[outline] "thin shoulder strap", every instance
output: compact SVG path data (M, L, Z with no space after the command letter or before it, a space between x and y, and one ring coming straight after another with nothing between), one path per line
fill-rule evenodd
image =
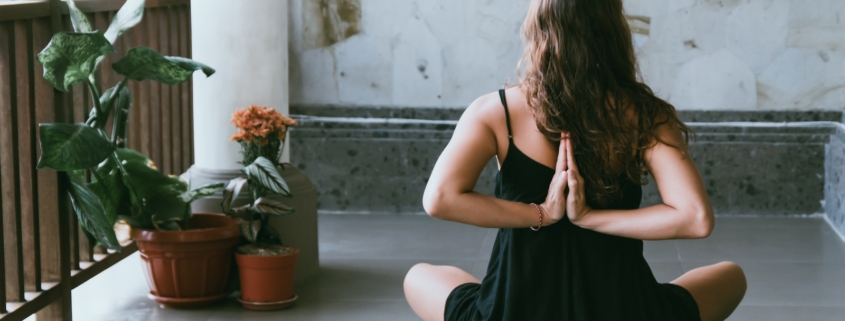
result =
M499 92L500 98L505 112L508 135L509 140L513 140L511 125L508 107L506 99L505 90L506 89L500 89Z

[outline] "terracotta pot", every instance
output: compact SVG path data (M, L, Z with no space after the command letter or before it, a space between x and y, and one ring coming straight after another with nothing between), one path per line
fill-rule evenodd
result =
M295 251L290 254L275 256L257 256L235 253L239 271L241 287L241 296L240 301L245 308L253 310L276 310L290 307L296 299L294 292L294 281L295 267L299 252L299 248L293 247Z
M224 298L230 294L225 292L234 248L240 243L240 231L237 220L218 214L194 214L191 220L189 231L162 231L133 228L131 234L138 246L141 254L142 263L150 290L149 297L162 305L178 308L187 308L207 305Z

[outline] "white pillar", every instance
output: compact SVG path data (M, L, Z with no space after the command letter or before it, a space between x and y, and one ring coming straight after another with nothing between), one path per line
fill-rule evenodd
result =
M195 165L183 177L190 182L192 188L215 182L225 182L239 175L241 157L239 144L228 139L237 131L230 121L234 110L255 104L272 107L289 117L288 42L288 0L252 0L234 1L212 0L191 0L191 6L193 59L211 66L217 72L210 78L197 74L193 87ZM300 252L296 268L296 281L301 282L317 276L319 269L316 188L304 173L291 166L286 166L281 174L288 182L294 197L285 201L297 211L292 215L271 219L270 223L279 233L285 244L300 247ZM222 194L194 201L191 205L194 212L221 212ZM251 202L246 192L232 205L239 206ZM289 147L280 160L285 163L289 162Z
M197 73L193 86L194 112L195 166L202 169L216 170L221 169L239 169L241 158L238 143L228 141L235 129L230 123L232 113L237 109L255 104L272 107L285 115L289 115L288 44L288 0L253 0L236 2L219 0L192 0L191 5L193 59L213 67L217 72L209 78ZM290 158L285 155L281 162L288 162Z

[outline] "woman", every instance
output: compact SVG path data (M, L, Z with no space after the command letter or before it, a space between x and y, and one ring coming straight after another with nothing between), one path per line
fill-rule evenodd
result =
M405 294L413 310L424 320L725 320L744 297L746 286L744 273L735 263L725 262L692 270L668 284L658 284L642 254L643 240L691 239L708 237L714 226L713 212L697 169L687 153L691 130L677 118L675 110L637 79L635 58L621 0L533 0L523 27L526 49L521 65L521 84L480 98L470 105L458 123L453 137L436 164L425 191L424 207L432 217L499 230L485 279L481 281L455 267L418 264L406 275ZM486 163L495 156L500 163L494 198L472 191ZM664 204L639 209L641 186L647 173L653 175Z

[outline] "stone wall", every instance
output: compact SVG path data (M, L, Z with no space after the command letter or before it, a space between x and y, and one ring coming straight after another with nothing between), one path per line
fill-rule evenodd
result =
M528 0L291 0L290 21L291 103L317 105L427 107L463 107L481 95L517 81L515 69L522 50L520 27L527 9ZM634 38L644 79L658 94L681 109L712 110L841 110L845 105L845 0L710 0L625 0L626 9L635 28Z
M423 214L422 201L423 191L436 160L451 137L460 109L417 108L349 108L293 106L291 111L299 116L302 126L294 129L291 135L292 163L305 172L318 185L320 212L339 213ZM802 215L822 213L825 209L821 200L845 196L845 187L835 187L845 154L839 138L830 138L842 116L841 112L694 112L684 111L679 114L698 134L697 142L691 151L715 210L719 215ZM496 164L491 160L476 186L476 191L492 195ZM644 187L643 207L661 202L656 188L651 184ZM844 203L826 203L829 214L831 209ZM841 211L840 221L845 227L845 211Z

